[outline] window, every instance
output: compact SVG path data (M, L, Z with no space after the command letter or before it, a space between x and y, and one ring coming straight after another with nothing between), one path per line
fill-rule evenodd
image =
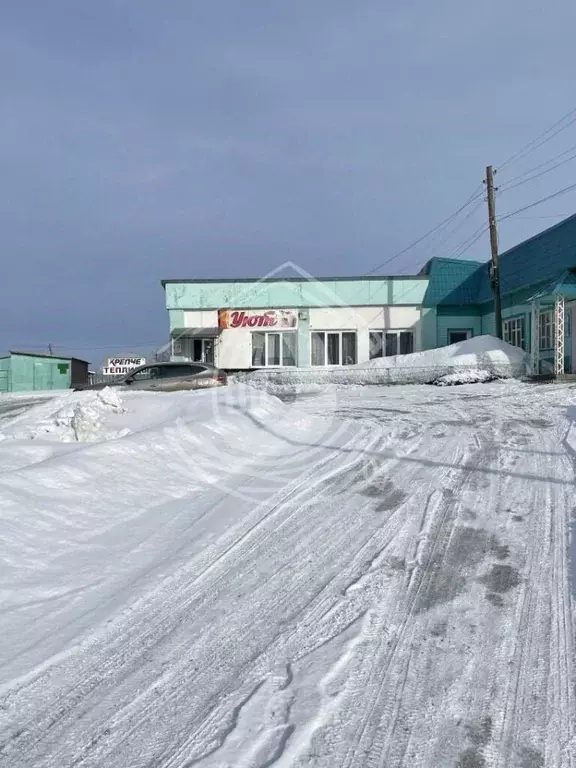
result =
M519 317L503 321L503 335L504 341L514 346L525 349L525 322L523 317Z
M550 311L539 314L539 346L540 350L548 350L553 348L554 338L554 325L553 312Z
M139 381L151 379L159 378L159 370L157 366L149 366L142 369L136 373L132 375L132 379Z
M357 341L356 332L342 331L316 331L311 333L311 362L313 366L338 365L351 365L357 363Z
M214 358L215 338L205 338L191 337L187 338L181 337L172 341L172 350L171 354L175 357L182 357L192 361L204 363L214 365Z
M472 337L472 332L468 329L455 329L448 331L448 344L450 345L462 342Z
M252 352L252 364L254 367L277 366L296 366L297 333L293 332L255 332L251 334Z
M164 379L169 378L177 378L195 375L203 372L207 370L204 366L196 365L176 364L178 365L172 365L160 366L159 371L160 377Z
M370 359L391 356L409 354L414 351L414 334L410 331L371 331L369 337L369 347Z

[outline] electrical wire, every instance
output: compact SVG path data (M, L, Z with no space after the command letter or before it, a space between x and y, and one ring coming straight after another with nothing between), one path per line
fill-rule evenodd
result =
M575 189L576 189L576 182L567 187L538 200L532 203L522 207L516 210L498 217L497 216L497 221L502 221L517 215L517 214L530 209L550 200L563 195Z
M459 247L449 258L458 259L472 247L489 229L488 224L484 224L479 228L463 243Z
M501 188L500 187L500 192L505 192L515 188L529 182L542 176L558 168L575 159L576 159L576 153L561 162L556 164L549 168L538 173L523 179L514 184L510 183Z
M477 199L484 186L480 185L474 191L462 206L458 208L455 212L417 239L401 250L363 275L365 277L373 274L385 266L401 256L422 242L431 235L445 227L473 202Z
M454 227L448 236L435 245L435 251L438 252L442 247L446 245L458 230L460 230L465 223L484 205L484 201L482 200L476 204L459 223L456 227ZM461 246L457 246L456 251L459 247Z
M548 160L541 163L533 167L522 173L515 176L510 179L505 183L505 187L514 182L536 171L537 171L571 152L576 151L576 145L574 145L560 153L554 156Z
M567 119L576 114L576 108L573 108L560 119L522 148L511 156L503 163L499 167L500 172L509 165L517 161L526 157L541 146L549 141L571 125L576 122L576 116L566 124L562 125ZM555 127L559 130L554 131Z

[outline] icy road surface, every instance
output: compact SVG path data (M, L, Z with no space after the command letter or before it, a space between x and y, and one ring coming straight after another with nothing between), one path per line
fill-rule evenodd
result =
M440 389L423 386L337 390L285 404L240 385L202 395L126 395L121 405L85 392L36 407L0 430L0 765L9 768L336 768L457 767L567 768L576 764L573 625L567 556L570 521L575 507L576 390L566 386L533 386L511 383Z

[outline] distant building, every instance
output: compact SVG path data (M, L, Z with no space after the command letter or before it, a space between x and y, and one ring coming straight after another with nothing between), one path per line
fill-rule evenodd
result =
M345 365L457 343L474 336L495 333L494 305L491 292L489 263L456 259L432 258L417 275L313 278L305 274L295 277L268 276L263 279L171 279L162 281L170 325L172 360L209 362L227 370ZM534 372L576 373L576 214L500 255L500 274L504 340L530 353Z
M0 392L20 392L46 390L64 390L79 385L88 383L88 362L72 357L63 357L31 352L17 351L10 351L8 355L0 358Z

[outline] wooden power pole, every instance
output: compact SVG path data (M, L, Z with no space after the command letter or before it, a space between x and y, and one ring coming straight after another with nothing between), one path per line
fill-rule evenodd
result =
M494 172L492 166L487 166L486 171L486 179L485 181L487 192L491 253L491 257L490 280L494 299L495 321L495 325L496 335L499 339L503 339L503 332L500 287L498 243L494 191Z

